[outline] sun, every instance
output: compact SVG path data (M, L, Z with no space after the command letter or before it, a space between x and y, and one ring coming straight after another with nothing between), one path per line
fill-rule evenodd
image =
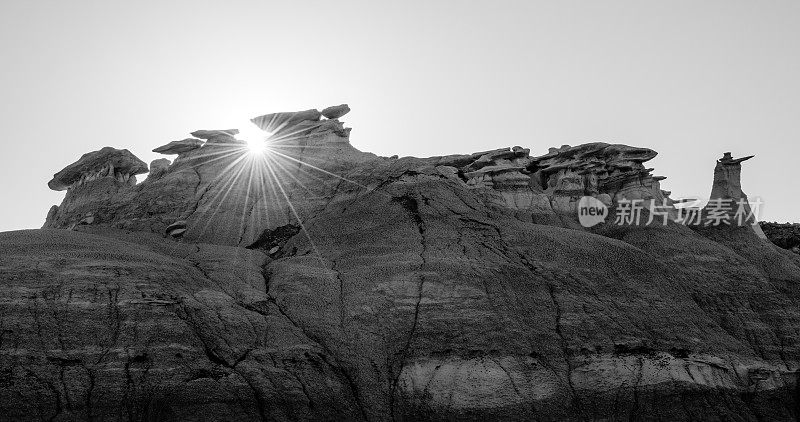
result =
M252 154L264 154L268 149L268 140L272 135L271 133L264 131L250 123L242 128L236 138L245 141L247 144L247 150Z
M249 138L246 139L247 145L249 152L254 153L263 153L266 149L266 139Z

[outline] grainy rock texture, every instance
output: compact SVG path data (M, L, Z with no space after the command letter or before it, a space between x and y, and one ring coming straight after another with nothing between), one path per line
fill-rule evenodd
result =
M761 222L760 226L768 239L781 248L790 250L796 253L800 253L800 224L794 223Z
M588 194L615 206L622 199L667 197L642 163L656 155L648 149L602 144L566 147L537 158L518 147L473 154L426 158L385 158L358 151L333 131L282 138L263 156L232 143L207 143L169 166L160 177L130 187L102 177L68 189L64 203L49 212L46 229L0 234L0 419L103 420L734 420L796 420L798 416L798 367L800 363L800 257L759 239L750 227L687 227L679 224L581 227L572 212L576 199ZM302 128L309 119L280 118Z

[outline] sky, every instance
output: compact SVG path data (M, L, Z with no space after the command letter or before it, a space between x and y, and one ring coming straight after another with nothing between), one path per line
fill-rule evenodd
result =
M800 222L795 169L800 151L800 4L797 0L736 1L567 1L299 1L63 1L1 0L0 5L0 174L0 231L42 227L49 207L62 201L64 194L46 188L52 175L87 152L109 146L128 149L146 162L162 157L150 150L200 129L242 128L256 115L349 103L353 111L342 119L353 130L350 139L355 148L386 156L430 156L473 152L517 145L530 148L532 156L546 154L548 147L600 141L648 147L660 153L650 164L674 198L709 195L715 160L728 150L735 156L757 155L743 164L742 187L749 196L762 198L762 220Z

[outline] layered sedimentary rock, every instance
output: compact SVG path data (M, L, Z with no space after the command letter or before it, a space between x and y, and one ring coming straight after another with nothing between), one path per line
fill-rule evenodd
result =
M455 164L469 186L485 192L498 205L533 212L535 222L574 227L580 199L585 196L591 196L609 207L620 200L651 200L657 203L671 204L669 193L660 189L660 182L665 177L653 176L650 169L641 164L657 156L656 152L649 149L602 143L593 143L572 147L565 145L560 148L551 148L548 154L536 157L529 156L530 150L519 146L455 158Z
M265 154L254 154L237 144L229 132L178 159L159 177L107 194L98 179L69 190L63 204L48 215L49 229L0 234L0 333L0 414L3 420L45 419L264 420L796 420L800 358L800 257L761 241L747 227L727 226L704 231L679 224L581 227L571 210L574 197L591 196L613 207L625 200L666 197L645 163L655 151L606 143L564 147L535 158L523 147L431 158L385 158L358 151L330 129L324 136L294 134L270 145ZM289 117L282 130L301 133L311 120ZM76 202L92 205L90 222Z

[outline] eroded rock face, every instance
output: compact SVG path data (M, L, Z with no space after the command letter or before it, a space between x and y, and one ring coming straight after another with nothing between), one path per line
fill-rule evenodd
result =
M643 164L656 154L651 150L608 144L568 145L536 158L520 147L432 158L385 158L360 152L328 130L321 138L310 132L273 145L267 155L252 155L233 143L209 143L187 152L159 177L127 189L105 192L105 181L94 180L68 192L66 202L50 211L52 227L74 229L1 233L0 346L0 410L5 418L105 419L212 420L645 420L796 420L800 360L800 257L760 241L748 227L720 227L710 232L678 225L581 227L568 212L574 198L588 194L611 206L624 199L663 197L658 181Z
M650 169L644 167L643 163L655 157L657 153L653 150L622 145L611 145L603 143L592 143L574 147L564 146L557 150L552 150L546 155L533 158L530 169L544 191L564 196L608 194L614 200L625 199L632 200L637 199L663 201L665 197L658 184L664 177L653 176Z
M655 157L657 152L648 149L602 143L593 143L572 147L565 145L560 148L551 148L548 154L536 157L529 156L530 150L519 146L465 156L454 156L450 159L464 177L468 185L480 190L493 199L496 204L534 213L534 220L541 223L575 226L574 218L577 214L579 200L585 196L591 196L610 207L620 200L650 200L671 205L669 193L660 189L660 182L664 177L653 176L650 169L644 167L643 163Z

